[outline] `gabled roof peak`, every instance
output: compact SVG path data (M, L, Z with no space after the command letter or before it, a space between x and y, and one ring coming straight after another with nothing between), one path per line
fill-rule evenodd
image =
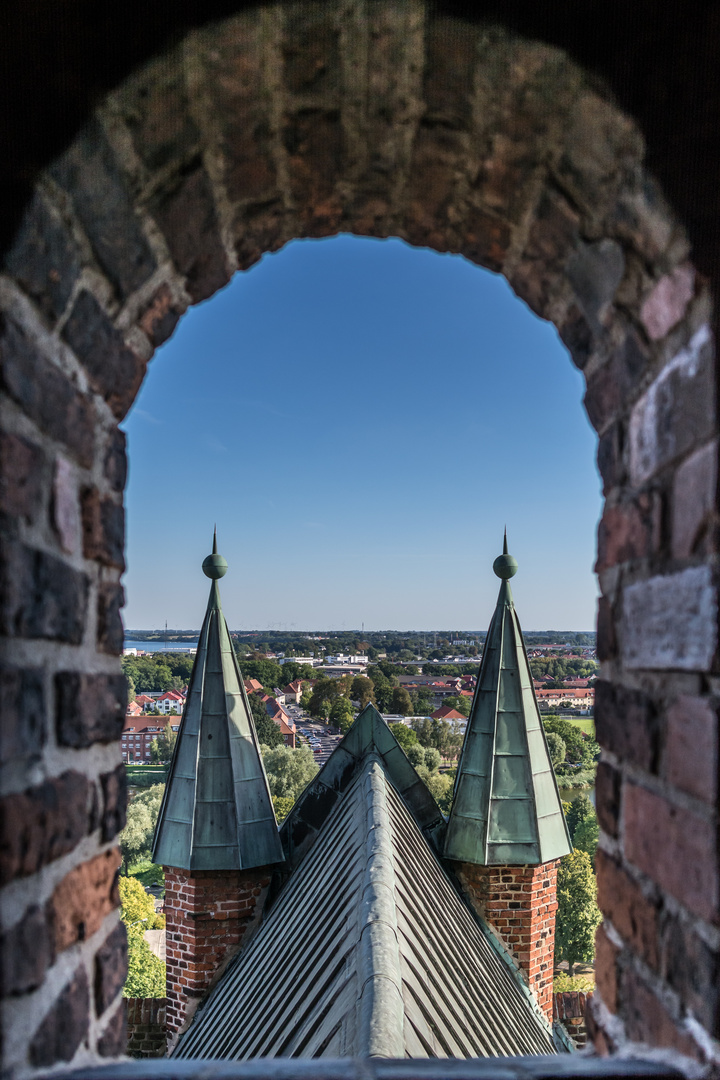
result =
M156 863L191 870L242 869L284 861L277 825L249 704L221 606L218 581L227 571L227 562L218 554L215 534L212 554L203 561L203 572L213 581L188 689L188 694L155 834L153 858Z
M506 535L503 554L497 557L492 568L501 581L497 604L487 635L480 670L456 778L453 803L445 839L444 853L447 858L482 865L537 865L554 860L572 850L534 690L527 655L509 583L519 564L508 552Z

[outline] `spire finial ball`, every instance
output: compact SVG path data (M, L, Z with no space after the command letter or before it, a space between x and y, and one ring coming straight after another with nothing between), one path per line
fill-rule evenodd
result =
M222 577L226 574L228 567L226 560L220 554L214 553L205 558L202 565L202 569L204 573L208 578L216 580Z
M516 559L511 555L504 553L496 558L493 564L493 570L496 575L503 580L507 580L513 577L516 573L518 569L518 564Z

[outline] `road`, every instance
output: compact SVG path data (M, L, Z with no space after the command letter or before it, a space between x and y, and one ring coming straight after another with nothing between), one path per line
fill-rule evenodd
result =
M340 740L340 735L329 734L327 726L321 722L312 718L297 706L285 705L286 710L296 725L298 738L297 745L310 745L317 763L322 766Z

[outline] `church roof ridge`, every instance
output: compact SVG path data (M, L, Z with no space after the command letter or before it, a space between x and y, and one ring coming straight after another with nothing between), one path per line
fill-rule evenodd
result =
M243 869L282 862L283 856L275 815L249 704L221 605L218 581L227 573L227 562L217 551L217 536L215 531L212 554L203 561L202 570L212 583L176 744L155 833L153 862L189 870Z
M489 628L456 777L453 802L445 837L444 853L447 858L482 865L539 865L563 856L572 849L544 731L537 704L526 649L509 582L518 570L517 560L509 554L505 532L502 554L495 559L492 568L501 581L496 607Z

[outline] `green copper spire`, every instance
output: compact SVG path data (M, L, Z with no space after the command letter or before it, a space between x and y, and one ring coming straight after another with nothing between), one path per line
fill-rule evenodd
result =
M509 583L519 567L516 560L508 554L506 535L503 553L495 561L492 568L501 581L497 605L487 634L478 681L456 778L453 803L446 835L444 853L447 858L482 865L537 865L559 858L572 850L534 690L527 655Z
M212 553L203 561L203 571L212 581L208 605L200 636L186 703L155 834L153 860L158 864L190 870L244 869L283 861L283 852L252 716L220 601L218 581L227 571L227 562L218 554L215 534Z

